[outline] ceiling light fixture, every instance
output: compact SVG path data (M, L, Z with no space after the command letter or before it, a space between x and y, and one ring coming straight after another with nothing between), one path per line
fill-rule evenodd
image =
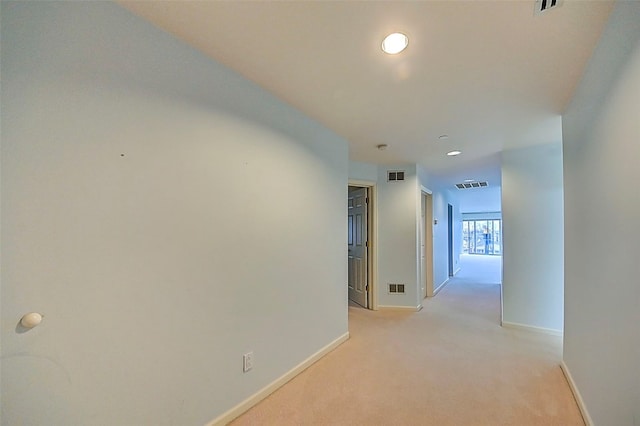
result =
M453 150L455 151L451 151L447 153L447 156L456 156L461 154L462 152L458 150Z
M468 183L475 182L475 180L473 179L465 179L464 182Z
M381 145L377 145L377 149L381 151L383 151L387 149L388 145L386 144L379 144Z
M441 135L437 138L440 140L444 140L449 139L449 135L445 134Z
M402 52L407 46L409 41L407 36L402 33L392 33L385 37L382 43L382 49L385 53L393 55Z

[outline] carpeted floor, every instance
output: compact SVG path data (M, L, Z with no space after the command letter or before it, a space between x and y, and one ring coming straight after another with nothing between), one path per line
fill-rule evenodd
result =
M561 338L524 331L501 328L499 324L500 300L500 285L485 283L491 275L476 273L463 262L460 278L455 278L434 298L425 300L423 310L416 313L381 311L375 312L356 307L349 307L350 339L256 406L234 421L233 425L477 425L514 425L567 426L584 424L568 385L558 365L561 359Z
M492 255L486 255L462 254L460 260L460 269L455 278L467 280L477 283L494 284L500 284L502 281L502 256Z

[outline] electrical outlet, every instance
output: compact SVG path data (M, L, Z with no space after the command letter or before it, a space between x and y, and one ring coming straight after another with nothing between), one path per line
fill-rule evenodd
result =
M253 367L253 352L249 352L243 355L243 372L247 372L251 370Z

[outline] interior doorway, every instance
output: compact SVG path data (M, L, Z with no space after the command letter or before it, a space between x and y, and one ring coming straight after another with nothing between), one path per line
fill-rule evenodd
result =
M350 181L348 189L347 217L348 229L348 254L347 258L348 266L348 302L368 309L376 309L375 284L375 254L373 247L375 238L374 213L375 186L362 183L355 184Z

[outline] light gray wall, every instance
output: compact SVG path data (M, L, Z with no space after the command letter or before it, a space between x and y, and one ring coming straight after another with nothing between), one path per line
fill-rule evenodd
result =
M350 180L366 181L371 182L377 182L378 178L378 166L375 164L349 161L349 167L348 174Z
M617 426L640 425L640 263L639 253L640 231L640 197L636 186L640 180L640 2L619 2L615 7L573 99L563 118L565 189L565 314L564 361L582 397L595 425Z
M498 220L502 218L501 212L489 212L485 213L462 213L462 216L461 214L463 220Z
M559 331L563 330L563 204L562 153L561 143L503 151L502 156L502 206L503 228L503 322Z
M501 211L501 190L500 186L489 186L485 188L475 188L460 190L456 190L461 212L466 213L491 212L497 212Z
M416 192L417 178L415 165L398 165L389 166L379 165L378 171L378 304L384 306L398 306L417 307L416 303L418 291L418 277L416 271L417 253L417 230L416 209L417 205ZM393 182L387 182L387 170L405 170L405 181ZM406 284L405 294L388 294L388 283L397 283Z
M348 155L346 142L253 84L112 3L96 2L2 2L2 99L2 311L2 424L92 425L173 424L204 424L245 399L347 331L346 206ZM24 334L15 329L20 316L32 310L45 314L44 324ZM254 370L243 375L241 354L254 350Z

